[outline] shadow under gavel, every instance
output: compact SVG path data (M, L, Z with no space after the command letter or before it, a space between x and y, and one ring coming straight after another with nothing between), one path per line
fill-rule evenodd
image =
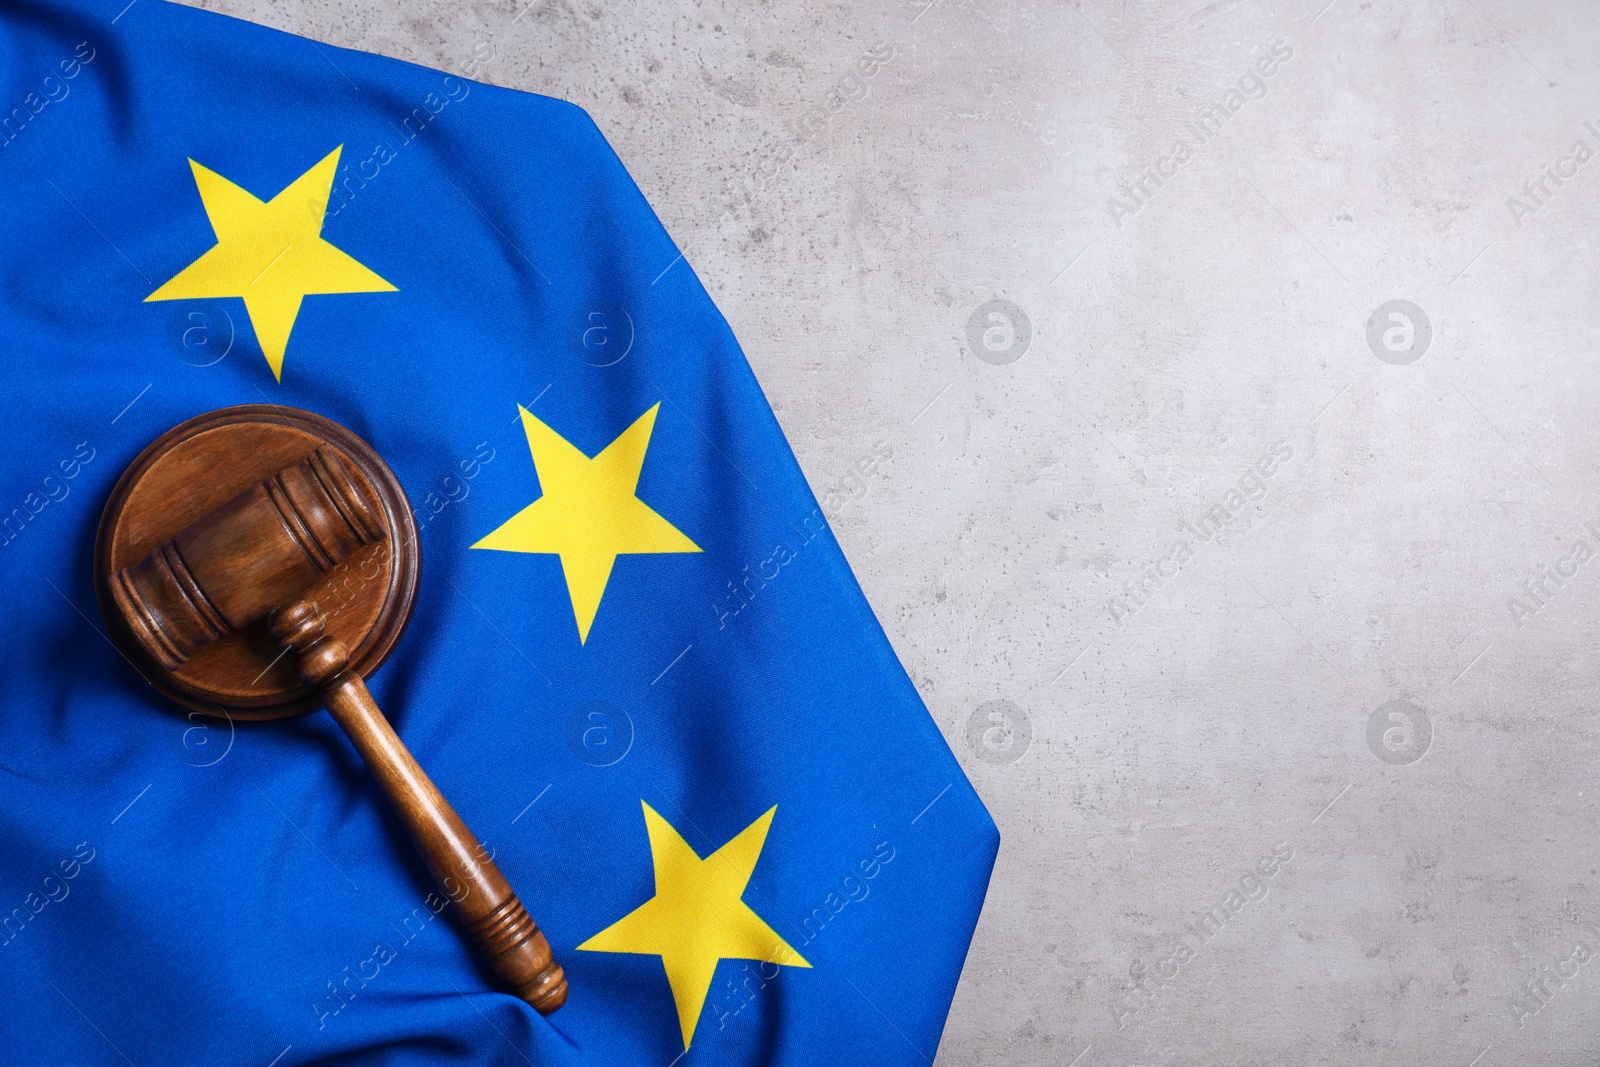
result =
M268 616L270 633L283 649L297 654L300 681L317 688L329 712L353 743L384 792L484 958L520 998L544 1014L558 1009L567 997L567 981L544 936L481 845L406 748L375 703L361 675L347 668L351 653L341 641L326 636L324 612L306 594L321 577L359 548L388 536L375 505L332 448L324 445L298 464L271 477L194 522L138 562L110 575L110 594L135 639L165 671L176 671L202 646Z

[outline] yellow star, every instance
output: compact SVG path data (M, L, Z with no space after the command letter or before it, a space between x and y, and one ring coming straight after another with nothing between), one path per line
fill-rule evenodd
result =
M704 860L666 820L641 800L654 864L655 896L617 922L578 946L579 950L660 955L674 998L686 1050L691 1041L720 959L747 959L805 968L811 966L740 899L756 865L775 812L775 806Z
M280 381L285 350L303 299L306 295L396 291L396 287L320 236L321 229L342 148L342 144L266 203L190 158L193 176L218 243L147 297L146 301L242 297L262 350L276 378Z
M634 495L660 403L650 409L592 459L519 405L519 410L543 495L470 547L495 550L559 555L582 643L586 642L618 554L689 553L702 551L695 543Z

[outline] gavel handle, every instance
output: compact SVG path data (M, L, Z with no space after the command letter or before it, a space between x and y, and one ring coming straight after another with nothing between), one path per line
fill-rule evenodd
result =
M342 669L349 653L341 643L322 636L323 616L312 601L301 600L275 614L271 630L284 645L301 652L300 672L305 681L323 686L327 709L352 742L400 818L443 892L451 901L483 957L520 998L545 1015L564 1004L569 989L562 969L553 959L547 940L512 890L506 878L395 733L359 675Z
M568 992L563 970L554 961L547 940L511 888L505 877L398 737L373 700L361 676L345 672L325 691L326 707L354 745L400 817L441 889L450 900L485 959L521 999L545 1014L563 1005Z

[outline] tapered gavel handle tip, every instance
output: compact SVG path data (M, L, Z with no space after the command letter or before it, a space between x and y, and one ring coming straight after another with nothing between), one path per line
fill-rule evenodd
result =
M549 1015L565 1004L568 994L568 985L563 971L559 964L552 964L551 968L532 984L517 990L517 996L542 1014Z
M518 997L543 1014L549 1014L563 1005L567 997L568 988L563 969L555 962L547 940L522 903L508 888L506 897L494 910L467 924L467 932L493 968L505 979Z

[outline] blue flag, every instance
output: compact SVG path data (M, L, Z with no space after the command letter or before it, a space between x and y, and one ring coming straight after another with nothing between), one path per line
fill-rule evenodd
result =
M210 1064L924 1064L932 1061L998 847L998 836L870 611L729 328L593 123L576 107L150 0L7 4L0 18L0 316L8 438L0 463L0 547L6 623L0 689L0 1059L7 1063ZM422 580L410 629L369 685L403 739L492 855L546 934L572 985L567 1006L545 1018L496 986L354 751L324 712L257 724L192 715L147 686L107 637L91 575L92 538L113 482L148 442L185 419L223 406L266 403L309 409L349 426L389 462L421 528Z

